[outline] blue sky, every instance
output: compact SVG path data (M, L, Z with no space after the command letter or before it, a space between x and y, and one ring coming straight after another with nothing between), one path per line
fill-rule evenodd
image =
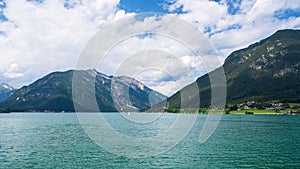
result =
M176 3L176 0L120 0L116 8L126 11L128 13L132 12L135 13L153 12L171 14L179 14L188 13L182 4L174 10L170 11L168 8ZM243 1L244 0L229 0L225 1L217 0L208 0L221 4L225 4L227 8L228 15L236 15L242 12L240 7ZM279 20L286 20L292 17L296 17L296 18L300 16L300 7L293 9L289 8L285 8L281 9L275 11L273 16ZM0 0L0 21L4 22L8 20L3 11L6 7L6 3L4 0ZM228 28L214 32L211 35L224 31L232 29L237 29L242 26L238 24L234 24L227 27ZM74 1L70 0L66 0L64 4L65 8L71 8ZM27 0L28 2L32 2L38 4L43 3L44 0ZM205 33L210 33L212 29L210 26L206 26ZM5 32L1 31L2 35ZM82 2L81 0L77 4Z
M163 5L167 3L163 0L121 0L119 5L118 5L120 9L123 9L128 12L162 12L160 13L169 12L165 9L164 9Z
M278 10L274 13L274 17L278 18L280 20L284 20L288 19L292 17L296 17L294 18L300 17L300 8L296 8L298 9L286 9Z
M4 15L2 10L0 13L0 20L3 21L7 21L7 19ZM0 9L4 9L6 6L6 4L2 1L4 0L0 0Z
M285 1L281 0L29 0L0 0L0 50L1 54L0 73L0 82L8 82L17 88L30 83L50 72L60 70L66 70L74 68L78 57L83 47L93 35L104 27L126 16L134 15L138 13L151 12L162 13L175 16L185 21L190 24L207 38L219 54L220 61L223 61L229 54L235 50L246 47L251 44L269 36L280 29L300 29L300 5L299 0L289 0ZM143 49L148 45L153 46L157 45L164 46L166 50L175 48L171 43L167 46L161 42L168 44L167 40L163 39L156 40L156 36L140 36L124 45L114 57L115 60L121 60L117 57L123 53L137 52ZM155 83L146 85L163 92L170 88L170 86L156 83L167 81L170 77L162 76ZM200 63L186 53L182 53L182 61L186 64L192 67L199 67ZM107 66L106 71L102 73L112 74ZM174 92L175 88L167 91L168 94ZM200 72L205 73L204 69Z
M157 0L121 0L119 5L118 6L119 8L124 10L128 12L133 12L138 13L145 12L149 12L170 13L175 13L179 14L187 11L183 11L182 7L179 7L177 10L170 12L166 7L171 5L175 3L173 1ZM282 20L287 19L291 17L299 17L300 15L300 8L295 9L291 9L287 8L288 9L282 9L275 12L274 16L279 19ZM230 0L226 1L227 10L229 14L234 15L235 15L242 11L240 11L240 6L242 2L242 0ZM211 0L218 3L222 3L221 0Z
M178 14L183 13L182 8L180 7L174 11L170 12L167 8L169 6L175 3L173 1L159 0L121 0L119 5L118 7L128 12L142 13L145 12L170 13L176 13Z
M120 0L119 4L117 5L119 9L125 10L127 12L141 13L146 12L172 13L175 13L180 14L184 12L188 12L183 10L183 6L178 7L175 11L170 11L169 12L168 7L172 5L177 1L175 0ZM279 18L277 19L283 20L287 19L291 17L299 17L300 15L300 8L293 9L287 8L286 9L282 9L278 10L274 13L274 17ZM209 0L219 3L225 3L227 7L228 14L233 15L235 15L241 12L240 6L242 2L242 0L228 0L224 2L220 0ZM3 21L7 21L7 19L2 10L5 10L6 4L4 0L0 0L0 9L2 9L0 13L0 20ZM38 3L43 3L44 0L28 0L26 1ZM70 5L68 5L70 1L66 0L65 5L66 9L70 7Z

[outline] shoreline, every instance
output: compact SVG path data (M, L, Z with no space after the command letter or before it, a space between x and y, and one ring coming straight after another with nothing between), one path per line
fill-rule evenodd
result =
M206 115L214 115L212 114L219 115L300 115L300 113L296 112L292 113L285 113L287 112L279 113L272 113L274 112L266 113L248 113L248 114L244 112L234 113L199 113L181 112L177 113L169 112L130 112L133 113L145 113L143 114L152 113L169 114L181 114ZM128 112L0 112L0 114L69 114L86 113L90 114L99 113L107 114L122 113L130 113Z

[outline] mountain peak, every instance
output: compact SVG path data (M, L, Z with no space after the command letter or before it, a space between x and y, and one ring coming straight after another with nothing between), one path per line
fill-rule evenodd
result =
M89 69L86 71L94 77L99 73L96 69Z
M269 39L275 38L284 39L296 39L297 37L298 35L299 37L300 31L300 30L286 29L282 29L284 30L279 30L274 33L274 34L269 37Z
M229 55L224 64L224 69L226 69L228 74L236 74L250 68L255 71L272 72L273 70L274 76L280 76L284 73L299 72L300 58L299 50L300 46L300 30L280 30L275 33L269 37L246 48L236 51Z
M227 103L240 103L252 100L262 102L274 101L287 102L300 102L300 30L280 30L269 37L248 47L231 53L225 61L223 66L226 78L227 90ZM211 98L211 89L209 75L215 73L219 70L218 69L197 79L195 83L199 86L201 106L205 107L209 107ZM180 107L180 92L184 90L188 91L192 90L187 86L168 99L169 107L171 109ZM197 97L190 93L191 98L183 101L189 103L192 108L193 97Z
M0 90L8 90L6 91L14 90L14 88L13 87L6 83L1 83L0 81Z
M15 89L13 87L6 83L0 83L0 102L4 101L5 100L12 95L15 91Z
M0 108L21 111L67 111L74 112L75 110L74 105L83 112L93 112L98 111L98 109L89 107L84 103L89 103L90 96L95 96L100 110L103 112L130 111L136 111L145 109L156 103L160 102L166 98L165 96L148 88L132 78L124 76L120 77L107 76L107 75L100 73L94 69L90 69L88 70L71 70L64 72L54 72L49 74L33 83L28 86L25 86L18 90L6 100L0 104ZM79 90L79 100L73 100L72 83L74 73L77 73L78 82L80 87L75 90ZM93 86L92 83L96 83Z

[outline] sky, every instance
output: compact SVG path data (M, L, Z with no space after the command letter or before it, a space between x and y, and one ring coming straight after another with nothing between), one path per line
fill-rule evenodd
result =
M127 16L133 16L140 13L151 12L159 13L168 16L173 16L184 21L192 26L202 34L214 48L218 58L221 64L230 53L238 49L244 48L251 44L267 37L281 29L300 29L300 5L299 0L26 0L0 0L0 82L6 82L17 88L31 83L49 73L55 71L63 71L76 68L77 62L85 46L97 32ZM159 69L138 70L140 73L133 76L155 90L167 95L171 95L183 86L192 82L198 77L220 65L206 66L200 60L207 56L193 55L179 43L173 39L166 37L148 34L141 36L134 36L119 44L112 49L103 65L98 70L108 75L123 75L121 70L113 69L132 62L138 63L139 57L146 57L140 55L157 55L157 51L142 52L151 49L160 49L163 58L154 60L143 60L149 62L157 62L156 66L160 68L167 63L166 69L174 72ZM187 67L189 72L185 70L176 69L178 61L183 65ZM168 54L177 55L176 62L173 57L164 56ZM147 19L138 20L146 25Z

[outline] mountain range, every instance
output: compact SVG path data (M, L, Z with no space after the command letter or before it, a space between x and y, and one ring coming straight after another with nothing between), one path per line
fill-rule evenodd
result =
M90 112L95 112L100 111L105 112L128 111L139 111L159 102L166 99L166 96L154 91L143 84L132 78L124 76L116 77L110 76L100 73L95 70L72 70L64 72L54 72L49 74L33 83L28 86L25 86L18 90L11 96L0 104L1 109L8 109L12 111L48 111L61 112L59 111L72 112L76 111L74 105L81 111ZM77 102L73 102L72 91L72 79L75 72L81 80L80 89L86 89L82 95L87 96L95 96L98 106L97 108L88 107L82 103Z
M13 87L6 83L0 83L0 102L1 102L5 100L11 96L11 95L17 90L13 88Z
M124 76L118 77L108 76L93 70L72 70L64 72L53 72L31 84L16 91L7 85L3 84L0 85L0 109L7 109L15 111L75 111L75 107L81 111L97 111L98 107L103 112L130 111L150 110L163 110L170 111L177 110L181 108L194 108L198 107L209 108L211 105L211 95L212 89L210 77L215 76L224 71L226 79L226 104L236 104L248 101L267 102L300 102L300 30L280 30L267 38L251 45L246 48L231 53L226 59L223 66L198 78L194 83L188 85L168 98L132 78ZM82 87L78 93L84 99L73 101L72 90L72 79L75 72L78 76ZM99 106L96 108L92 108L82 103L89 100L87 96L95 95L96 101Z
M273 101L278 102L300 102L300 30L280 30L269 37L246 48L231 53L226 59L222 67L223 67L226 78L227 89L226 104L232 104L241 103L247 101L269 102ZM209 77L217 75L222 70L218 68L213 71L200 77L193 83L185 87L167 99L168 110L180 109L181 105L181 102L188 103L184 106L193 108L197 105L207 108L211 106L211 86ZM191 88L195 85L199 87L199 93ZM186 99L182 100L181 94L183 92L190 97L182 97ZM199 95L200 97L200 103L194 101Z

